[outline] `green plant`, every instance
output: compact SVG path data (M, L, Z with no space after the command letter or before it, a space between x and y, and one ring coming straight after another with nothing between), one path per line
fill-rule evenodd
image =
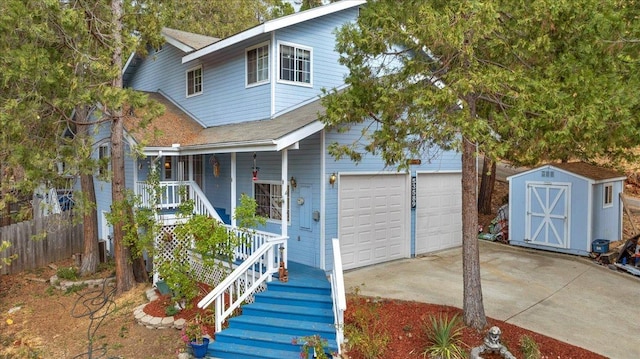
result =
M296 345L302 342L300 358L304 359L308 359L312 358L321 359L328 359L326 352L327 347L328 349L328 341L320 336L321 335L316 334L316 335L302 337L300 338L295 338L292 340L292 344Z
M177 309L175 305L170 305L165 308L165 314L168 316L173 316L177 314L178 312L178 307Z
M172 300L182 308L190 308L193 304L193 299L198 295L199 291L195 279L191 277L190 272L191 268L186 249L182 245L178 245L175 249L173 254L173 258L160 258L158 265L158 272L172 292Z
M73 267L61 267L59 268L58 268L56 273L58 278L75 281L79 278L79 273L77 268Z
M203 342L203 338L207 333L206 329L203 322L200 314L196 314L194 318L186 322L184 327L182 335L183 339L186 343L194 342L200 344Z
M89 286L85 283L81 283L83 284L75 284L67 288L65 292L66 295L78 292L88 287Z
M542 357L540 349L538 343L534 339L527 335L525 335L520 338L520 348L524 356L524 359L539 359Z
M424 323L423 327L427 337L428 342L426 348L422 354L426 357L441 359L456 359L465 358L466 354L463 348L462 335L463 326L460 318L457 314L450 318L446 315L441 314L437 317L433 316L429 316L429 321Z
M383 356L390 341L390 335L380 318L379 310L381 302L377 299L364 298L359 295L359 288L356 287L351 295L355 297L353 302L357 303L354 307L349 319L345 325L345 335L348 339L348 347L359 352L367 359L372 359L379 358Z

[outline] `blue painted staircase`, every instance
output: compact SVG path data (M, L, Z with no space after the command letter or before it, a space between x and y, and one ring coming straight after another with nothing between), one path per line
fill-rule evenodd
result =
M337 352L336 332L332 307L331 286L322 270L289 261L289 282L281 282L276 279L268 283L266 291L255 295L255 302L242 306L242 314L229 319L227 328L216 334L215 339L209 346L208 355L213 358L253 359L262 358L282 359L291 358L299 359L302 345L300 338L309 336L318 335L327 340L327 353ZM297 338L298 344L292 344Z

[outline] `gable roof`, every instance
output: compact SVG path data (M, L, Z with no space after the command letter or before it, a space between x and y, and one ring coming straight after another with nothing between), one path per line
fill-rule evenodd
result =
M219 41L221 39L213 37L197 34L187 32L175 29L164 27L161 31L161 33L165 38L167 42L186 53L203 48Z
M157 155L158 151L178 151L182 154L193 154L219 152L251 152L260 150L273 151L278 151L294 145L301 140L323 129L325 125L318 120L318 114L324 111L320 98L274 118L211 127L205 128L177 106L159 93L148 93L150 98L159 102L165 106L165 113L151 122L146 128L141 129L137 126L141 120L134 117L128 117L125 121L125 126L130 136L138 143L145 143L144 154L149 155Z
M293 14L268 21L249 29L224 39L184 56L182 59L183 64L228 47L250 38L303 22L321 17L330 14L361 5L366 3L366 0L342 0L330 4L317 7L304 11Z
M543 168L554 168L562 171L582 178L592 182L607 182L621 180L625 180L626 176L616 171L584 162L565 162L563 163L551 163L537 167L533 169L510 176L506 179L509 180L512 178L523 176L539 170Z

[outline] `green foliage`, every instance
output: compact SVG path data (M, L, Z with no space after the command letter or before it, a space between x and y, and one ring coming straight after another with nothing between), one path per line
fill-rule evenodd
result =
M17 258L18 256L17 254L13 254L13 255L5 257L0 258L0 268L2 268L2 266L9 266L13 260ZM11 244L7 241L3 241L1 242L0 243L0 253L1 253L11 247Z
M351 321L345 325L345 335L348 340L347 345L350 350L356 350L362 354L365 359L374 359L383 357L391 338L380 317L379 313L380 303L378 299L363 298L359 294L359 288L355 288L353 295L355 298L354 303L357 303L354 307Z
M193 299L198 295L199 289L195 280L190 274L191 268L188 250L179 245L174 249L173 258L165 259L161 260L158 264L158 272L172 292L172 300L183 308L191 308Z
M429 322L423 323L423 328L428 340L427 346L423 352L423 356L438 359L458 359L465 358L466 354L462 346L462 332L463 328L460 317L456 314L450 320L446 315L432 316L429 317Z
M528 335L525 335L520 338L520 348L524 356L524 359L540 359L542 356L538 343L534 339Z
M70 267L61 267L57 269L56 274L60 279L72 280L73 281L78 279L79 277L79 272L77 268L72 266Z
M79 292L88 287L89 286L85 283L81 283L83 284L75 284L67 288L65 292L65 295L69 295L70 294Z
M301 349L300 358L305 359L328 359L326 352L328 345L328 341L320 336L321 335L315 335L302 337L293 339L292 344L296 345L302 343Z

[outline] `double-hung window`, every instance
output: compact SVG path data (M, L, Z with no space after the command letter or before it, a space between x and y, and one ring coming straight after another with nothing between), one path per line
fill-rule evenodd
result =
M247 77L246 82L247 86L255 85L268 82L269 80L269 44L261 44L255 47L249 48L246 52L246 71Z
M282 220L282 208L283 202L282 186L279 182L269 181L254 181L254 198L257 204L256 214L265 217L269 220L280 221ZM287 201L288 209L287 213L290 214L290 205L289 196L287 193ZM287 222L290 220L290 215L288 215Z
M280 43L279 48L279 80L304 85L312 85L312 49L297 45Z
M107 144L103 144L98 147L98 173L99 177L106 176L109 169L109 160L110 162L109 153L109 148Z
M202 77L202 66L199 66L188 70L186 74L186 93L187 97L197 95L202 93L202 84L203 86Z

